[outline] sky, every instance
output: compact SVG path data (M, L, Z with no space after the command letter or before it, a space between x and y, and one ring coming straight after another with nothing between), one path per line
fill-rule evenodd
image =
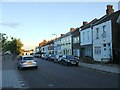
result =
M76 28L82 26L83 21L87 21L89 22L95 18L99 18L106 14L106 7L108 4L112 4L115 12L116 11L118 10L118 2L2 2L1 4L0 2L0 7L2 10L0 16L0 28L2 29L0 32L5 33L9 36L12 36L21 39L21 40L24 45L23 49L34 49L37 45L38 47L39 43L43 41L44 39L49 40L50 40L56 37L56 36L51 34L56 34L59 38L60 34L63 34L69 32L70 28Z

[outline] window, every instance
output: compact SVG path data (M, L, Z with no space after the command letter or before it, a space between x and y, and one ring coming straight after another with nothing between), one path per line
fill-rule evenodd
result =
M95 48L95 52L94 50L95 54L101 54L101 47L97 46Z
M69 41L67 37L66 40L67 43Z
M99 28L96 28L96 39L99 39L98 35L99 31L98 32Z
M106 38L106 33L105 28L106 26L104 24L103 29L102 37L105 38Z
M108 43L108 46L110 46L110 43Z
M34 57L24 57L23 60L34 60Z
M73 38L73 43L76 43L76 38Z
M67 50L67 54L69 54L69 50Z
M103 44L104 47L106 47L106 44Z
M74 37L73 39L73 43L79 43L79 35L78 37Z
M79 35L77 38L77 42L79 43Z
M85 32L83 32L83 41L85 41Z
M90 39L89 35L89 31L87 31L88 39L89 40Z
M75 56L79 56L80 54L80 53L79 49L74 49L73 52L74 57Z
M103 49L106 50L106 48Z

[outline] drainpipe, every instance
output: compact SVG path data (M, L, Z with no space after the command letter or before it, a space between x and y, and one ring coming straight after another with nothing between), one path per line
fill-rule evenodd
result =
M90 24L90 25L92 32L92 53L93 51L93 24ZM92 54L92 59L93 57L93 52Z

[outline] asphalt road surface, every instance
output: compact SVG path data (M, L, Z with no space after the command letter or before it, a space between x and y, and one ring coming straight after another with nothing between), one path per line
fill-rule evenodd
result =
M31 88L118 88L118 75L110 73L103 72L90 69L83 67L70 66L66 66L51 62L46 60L38 59L38 67L37 71L35 68L29 68L22 70L18 70L18 71L22 77L26 82L29 86Z

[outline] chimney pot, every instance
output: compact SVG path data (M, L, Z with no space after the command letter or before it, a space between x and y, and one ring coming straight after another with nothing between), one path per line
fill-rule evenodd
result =
M113 13L114 12L113 5L107 5L106 15L109 15Z
M74 28L70 28L70 31L74 31L76 29Z
M64 34L61 34L62 37Z
M83 22L83 26L88 24L88 22L84 21Z

